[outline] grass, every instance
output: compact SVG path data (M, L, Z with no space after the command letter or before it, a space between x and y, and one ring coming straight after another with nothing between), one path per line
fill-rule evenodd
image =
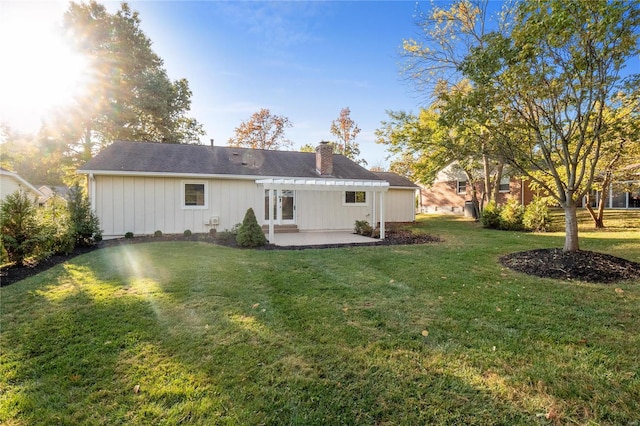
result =
M1 290L0 422L11 425L52 424L521 424L636 424L640 423L640 286L632 281L609 286L535 278L502 269L496 260L501 254L534 248L563 246L561 233L529 234L487 230L458 217L422 216L416 229L444 237L445 243L420 246L396 246L294 251L260 251L238 250L197 242L169 242L129 245L97 250ZM625 229L582 233L581 247L640 261L640 221Z

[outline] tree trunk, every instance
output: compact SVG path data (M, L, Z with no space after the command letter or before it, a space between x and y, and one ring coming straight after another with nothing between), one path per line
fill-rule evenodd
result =
M604 206L602 196L599 202L598 212L596 213L591 205L592 200L592 196L590 192L586 195L586 205L585 207L589 213L594 223L596 229L600 229L604 228L603 219L603 209L600 208Z
M565 242L563 250L565 252L573 252L579 250L578 235L577 207L575 202L571 197L564 203L565 223Z

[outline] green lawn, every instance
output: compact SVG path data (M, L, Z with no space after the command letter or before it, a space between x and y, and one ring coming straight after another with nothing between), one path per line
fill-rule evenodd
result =
M525 249L563 246L561 233L529 234L487 230L457 217L421 216L417 229L443 237L440 244L294 251L260 251L240 250L195 242L168 242L130 245L97 250L1 290L0 423L12 425L53 424L413 424L640 424L640 284L631 282L602 285L534 278L503 269L496 261L500 255ZM626 227L582 234L581 247L640 261L640 220Z

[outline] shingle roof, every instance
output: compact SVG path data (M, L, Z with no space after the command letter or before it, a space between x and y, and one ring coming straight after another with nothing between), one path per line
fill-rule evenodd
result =
M290 151L278 151L216 146L154 143L150 142L129 142L119 141L110 145L77 170L82 173L122 172L141 173L217 175L272 177L291 177L316 178L320 176L316 171L316 154ZM333 154L333 177L338 179L385 180L343 156Z
M377 172L372 172L376 175L381 179L385 180L389 183L390 187L418 188L419 186L410 180L404 177L393 172L379 172L375 171Z

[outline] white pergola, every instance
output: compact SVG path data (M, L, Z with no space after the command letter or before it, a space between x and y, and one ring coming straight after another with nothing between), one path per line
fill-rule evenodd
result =
M275 227L273 214L274 200L274 190L293 190L316 191L365 191L373 193L372 207L373 219L373 225L377 224L376 211L376 194L379 194L379 203L380 239L385 239L384 193L389 189L389 183L385 181L352 180L334 179L294 178L269 178L256 180L257 184L263 186L268 192L269 203L268 207L269 225L269 241L274 241Z

